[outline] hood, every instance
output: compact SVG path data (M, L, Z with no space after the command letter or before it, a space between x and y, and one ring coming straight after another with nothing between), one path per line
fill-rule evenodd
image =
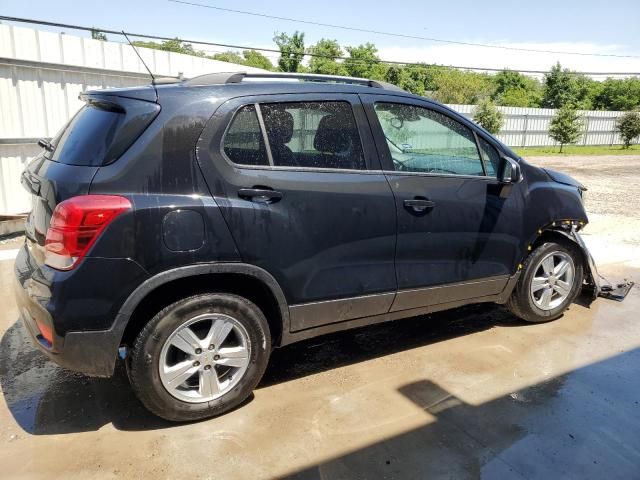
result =
M577 188L582 191L586 191L588 188L567 174L550 169L546 168L542 168L549 176L553 181L563 184L573 186Z

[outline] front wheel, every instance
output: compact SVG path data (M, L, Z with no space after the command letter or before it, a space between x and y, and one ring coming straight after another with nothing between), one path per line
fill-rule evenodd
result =
M147 408L160 417L174 421L196 420L222 414L243 402L251 393L264 373L270 353L271 340L267 321L258 307L247 299L235 295L210 293L198 295L180 300L165 308L152 318L139 334L132 350L129 374L134 391Z
M568 243L546 242L535 249L526 260L519 280L507 304L512 313L526 321L536 323L549 321L560 317L579 294L583 285L584 271L581 254L576 246Z

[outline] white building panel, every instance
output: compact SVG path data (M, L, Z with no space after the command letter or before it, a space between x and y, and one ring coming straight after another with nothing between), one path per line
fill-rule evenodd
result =
M37 31L40 53L40 61L46 63L53 63L58 64L63 63L60 35L53 32Z
M37 36L37 31L29 28L13 27L13 42L15 57L24 60L39 61L40 59L39 44Z

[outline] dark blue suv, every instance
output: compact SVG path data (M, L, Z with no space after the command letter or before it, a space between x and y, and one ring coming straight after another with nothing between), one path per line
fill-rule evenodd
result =
M33 208L26 224L26 241L15 263L16 290L22 318L40 348L59 365L94 376L112 376L118 355L124 358L134 390L150 411L170 420L189 420L220 414L245 401L261 378L273 348L326 333L482 302L505 303L516 316L533 323L558 318L586 285L598 289L590 257L576 232L588 221L582 202L583 186L563 174L531 166L481 128L442 105L376 81L346 77L235 73L207 75L189 80L144 87L86 92L81 97L86 103L54 139L41 141L42 151L25 170L21 182L32 194Z

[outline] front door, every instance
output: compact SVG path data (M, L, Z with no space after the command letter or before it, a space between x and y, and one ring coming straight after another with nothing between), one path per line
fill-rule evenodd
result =
M357 95L335 94L300 94L252 97L231 100L219 108L198 144L199 160L215 200L219 204L244 262L259 266L274 276L282 288L290 306L292 331L388 312L394 297L396 288L394 264L396 233L396 216L393 196L379 163L365 114Z
M517 186L506 197L495 176L500 156L494 146L462 120L451 115L447 110L429 102L384 95L368 95L362 97L374 131L382 164L394 194L398 219L398 237L396 255L396 267L399 292L392 311L491 295L501 292L515 268L520 245L520 193Z

